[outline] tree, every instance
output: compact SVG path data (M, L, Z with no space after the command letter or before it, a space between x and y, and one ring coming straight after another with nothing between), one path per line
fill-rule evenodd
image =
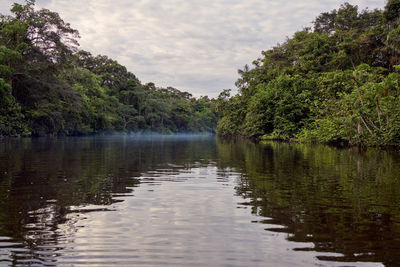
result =
M387 22L391 24L394 23L398 24L399 23L400 11L400 0L388 0L386 5L385 8L383 15L386 21Z
M323 13L314 20L314 29L306 28L297 32L282 43L266 51L262 51L262 57L254 60L251 68L248 64L240 72L236 84L240 92L231 98L228 91L223 91L217 101L217 108L223 115L217 126L218 133L222 135L238 135L253 137L306 140L311 141L334 142L364 145L398 145L398 121L400 102L398 91L398 77L397 66L400 62L399 47L400 42L398 20L398 0L389 0L384 11L378 9L358 11L358 7L345 2L339 9Z

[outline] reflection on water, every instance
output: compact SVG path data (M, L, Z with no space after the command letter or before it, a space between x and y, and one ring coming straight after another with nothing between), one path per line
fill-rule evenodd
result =
M341 256L329 256L324 254L317 256L319 260L349 262L360 261L382 262L388 265L400 263L400 153L371 150L361 153L356 149L335 149L325 146L314 146L294 144L270 143L260 146L249 142L218 142L222 167L233 166L243 175L236 188L238 193L244 197L253 214L260 216L257 222L278 224L284 226L277 228L267 228L268 231L288 233L288 241L313 243L313 248L297 246L297 251L339 252Z
M161 136L129 137L120 136L50 139L0 140L0 265L105 265L148 265L167 264L171 265L300 266L395 266L400 260L400 153L372 150L360 152L355 149L336 149L324 146L274 143L257 144L247 141L220 140L212 136Z

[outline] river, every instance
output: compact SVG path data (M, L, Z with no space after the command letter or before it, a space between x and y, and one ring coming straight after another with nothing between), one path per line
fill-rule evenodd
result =
M339 149L321 145L274 143L257 144L244 140L227 140L205 135L181 135L169 136L150 135L146 136L128 136L10 139L0 140L0 266L155 266L159 265L182 266L397 266L400 262L400 152L369 149L363 152L356 148Z

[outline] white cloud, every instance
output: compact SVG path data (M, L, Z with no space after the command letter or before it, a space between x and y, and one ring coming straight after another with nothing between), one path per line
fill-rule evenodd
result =
M95 54L103 54L117 60L140 78L142 82L154 81L158 86L170 86L189 91L195 95L204 95L217 96L222 89L234 88L234 83L238 77L237 70L260 56L260 52L267 49L306 26L310 26L314 18L322 12L338 8L342 2L337 0L303 1L275 0L165 0L161 1L151 0L121 0L117 1L101 0L37 0L37 5L60 13L62 17L81 33L81 47ZM360 7L383 8L384 2L380 0L355 0L347 1ZM0 12L4 13L15 0L0 0Z

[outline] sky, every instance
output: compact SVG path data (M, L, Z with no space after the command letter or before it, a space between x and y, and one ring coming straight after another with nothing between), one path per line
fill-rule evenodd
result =
M214 98L224 89L236 89L234 84L238 77L237 70L261 56L261 51L269 49L278 43L282 43L296 31L312 25L312 21L321 13L339 8L346 0L311 0L307 1L281 0L120 0L116 1L106 0L36 0L36 7L46 8L59 13L63 19L80 32L80 48L90 52L94 55L101 54L116 60L137 76L142 83L153 82L158 86L171 86L183 91L188 91L195 96L206 95ZM349 4L358 5L360 9L368 8L372 9L384 7L386 0L348 0ZM20 0L0 0L0 13L6 14L14 2L25 3Z

